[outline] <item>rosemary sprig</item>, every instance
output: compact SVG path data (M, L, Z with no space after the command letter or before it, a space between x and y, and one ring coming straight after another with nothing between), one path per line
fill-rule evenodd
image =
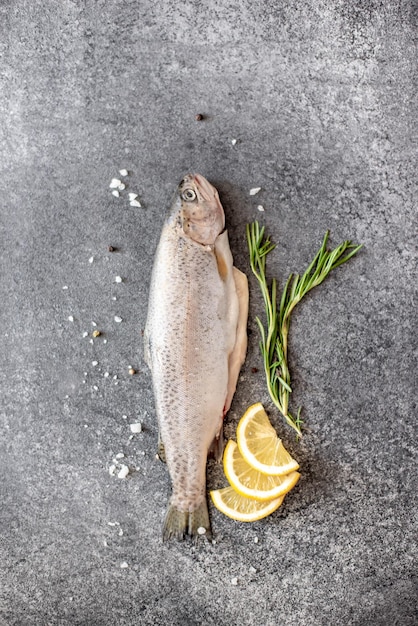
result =
M287 422L301 436L301 430L300 407L295 418L289 412L289 396L292 391L288 361L288 338L291 313L298 302L312 289L321 283L331 271L354 256L362 246L353 244L349 241L345 241L333 250L327 250L329 231L326 232L321 246L310 265L302 276L290 274L281 296L278 311L277 307L277 281L273 278L269 289L266 276L266 257L276 246L264 235L265 227L261 227L257 221L247 225L246 231L251 268L259 283L263 298L266 312L266 327L257 316L256 319L261 337L260 345L268 390L272 400Z

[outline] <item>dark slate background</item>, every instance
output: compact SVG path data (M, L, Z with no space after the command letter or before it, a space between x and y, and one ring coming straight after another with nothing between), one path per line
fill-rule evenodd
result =
M339 624L384 626L417 624L416 547L416 318L417 12L412 1L265 1L72 1L8 0L0 4L0 174L1 264L0 623L12 626L173 624L298 626ZM224 203L236 265L249 274L244 224L258 217L278 246L269 258L268 272L282 285L291 271L303 271L329 228L333 246L347 238L365 245L357 257L339 269L296 309L290 335L295 408L302 403L307 429L299 444L270 404L260 367L255 316L263 311L260 293L251 276L250 351L225 429L230 438L245 407L259 399L265 404L280 435L301 464L302 479L273 516L251 525L235 523L211 508L215 544L161 544L161 525L170 489L165 467L155 460L157 434L150 377L142 357L141 330L144 326L152 261L166 209L178 182L189 169L202 173L216 185ZM124 481L108 473L113 457L122 451L132 472ZM128 168L127 188L119 199L112 196L108 185L120 168ZM220 467L208 463L208 487L226 484ZM138 192L143 208L129 207L127 191ZM143 423L143 432L130 439L129 422ZM103 335L90 344L93 320ZM263 191L251 198L248 190L258 185Z

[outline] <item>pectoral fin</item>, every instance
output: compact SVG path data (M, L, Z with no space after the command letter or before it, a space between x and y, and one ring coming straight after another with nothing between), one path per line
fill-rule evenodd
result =
M217 264L218 272L220 276L223 281L226 281L228 274L228 267L227 262L224 255L220 250L215 248L215 253Z
M215 243L214 251L216 259L218 271L220 277L222 281L226 282L230 279L233 262L232 255L229 247L228 234L226 230L218 236L218 237Z
M228 367L228 382L227 395L224 412L225 413L229 410L236 387L241 366L245 359L247 347L247 325L249 296L248 287L248 283L246 275L233 266L233 274L239 305L239 312L236 333L236 339L234 347L229 356Z

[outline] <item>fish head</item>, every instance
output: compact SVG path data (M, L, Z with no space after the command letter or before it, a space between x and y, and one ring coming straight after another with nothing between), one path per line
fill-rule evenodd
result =
M183 231L185 235L197 243L204 245L210 245L214 244L217 237L225 229L225 218L223 208L221 204L217 190L200 174L187 174L180 183L176 194L176 198L173 207L179 219Z

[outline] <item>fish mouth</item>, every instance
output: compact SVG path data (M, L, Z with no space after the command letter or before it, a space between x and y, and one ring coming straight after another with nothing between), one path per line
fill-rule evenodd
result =
M202 175L196 173L191 175L192 179L197 187L201 195L204 200L209 201L213 200L216 192L214 188Z

